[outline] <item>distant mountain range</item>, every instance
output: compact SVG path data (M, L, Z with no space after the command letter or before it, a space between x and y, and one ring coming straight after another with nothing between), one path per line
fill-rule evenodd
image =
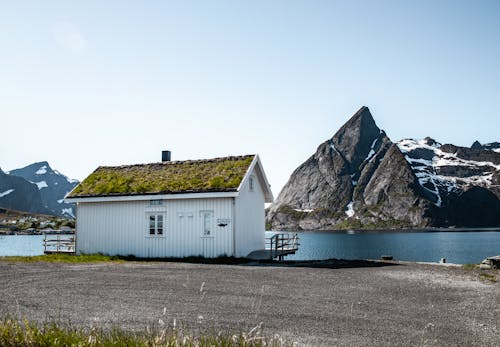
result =
M407 139L393 143L382 129L378 128L368 108L363 106L351 119L338 130L332 138L320 144L315 153L295 170L275 201L267 212L267 226L276 229L328 230L349 228L452 227L500 227L500 143L496 142L482 145L477 141L469 148L447 144L443 145L430 138L419 140Z
M56 170L53 170L47 162L37 162L22 168L13 170L9 172L3 172L0 168L0 207L21 211L47 214L70 218L75 218L74 204L68 204L63 201L65 195L75 187L80 181L70 179Z

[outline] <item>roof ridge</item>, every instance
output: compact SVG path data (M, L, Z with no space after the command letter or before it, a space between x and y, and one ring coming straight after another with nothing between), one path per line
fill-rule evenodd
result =
M107 166L99 166L98 169L103 168L119 168L136 167L152 165L162 165L185 164L191 164L204 163L217 162L227 160L240 160L256 156L258 154L247 154L245 155L229 156L223 157L219 157L204 159L194 159L180 160L161 162L142 163L132 164L128 164L112 166L113 165Z

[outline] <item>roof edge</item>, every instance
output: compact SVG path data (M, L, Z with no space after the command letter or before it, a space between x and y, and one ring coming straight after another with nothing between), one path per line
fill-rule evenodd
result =
M100 202L135 201L160 200L194 199L199 198L199 199L212 198L230 198L238 196L238 192L234 191L219 192L209 192L187 193L159 194L141 194L133 195L97 196L77 197L65 198L64 201L70 203Z

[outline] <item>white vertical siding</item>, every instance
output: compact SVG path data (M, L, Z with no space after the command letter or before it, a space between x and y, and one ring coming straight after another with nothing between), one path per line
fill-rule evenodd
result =
M78 203L77 248L78 253L100 253L114 255L134 255L140 257L177 257L196 256L215 257L223 255L233 255L233 206L231 198L164 200L161 206L149 206L149 201ZM165 217L163 236L149 236L148 212L163 213ZM200 211L213 211L213 222L212 235L208 237L203 237L203 221ZM228 223L225 227L217 225Z
M235 198L235 223L236 233L235 237L236 251L236 256L241 257L247 256L251 252L255 250L260 250L265 248L265 199L261 184L255 169L250 175L254 177L253 181L254 185L253 191L250 191L249 180L246 180L240 189L239 196Z

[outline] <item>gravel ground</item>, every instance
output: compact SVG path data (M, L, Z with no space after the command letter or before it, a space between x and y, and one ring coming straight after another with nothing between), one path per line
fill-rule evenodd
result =
M128 329L140 329L157 325L160 319L169 325L179 324L189 331L214 330L247 331L262 323L262 334L271 336L277 334L287 340L302 345L379 346L395 345L442 346L500 346L500 284L481 279L477 270L413 264L371 267L359 262L339 268L332 263L317 267L215 265L157 262L102 263L98 264L22 263L0 261L0 316L26 317L36 320L56 320L82 326L118 326Z

